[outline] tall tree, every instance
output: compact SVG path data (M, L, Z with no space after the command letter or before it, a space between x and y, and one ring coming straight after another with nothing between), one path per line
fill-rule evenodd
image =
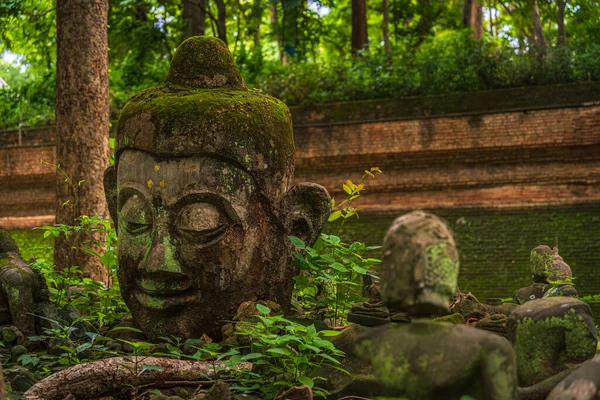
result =
M391 46L389 28L389 0L383 0L383 31L384 49L386 54L390 54L392 50Z
M463 25L466 27L471 28L473 38L477 40L481 40L483 36L483 10L482 5L479 1L475 0L465 0L463 12Z
M367 15L366 10L366 0L352 0L352 36L351 43L353 52L355 53L368 47Z
M226 16L227 16L225 3L224 0L215 0L217 7L217 18L216 22L217 26L218 37L222 40L227 44L228 42L227 38L226 21Z
M107 0L56 0L57 39L56 94L57 164L57 196L56 223L72 225L80 215L107 215L103 186L103 174L109 160L109 98L107 26L109 5ZM82 251L81 246L94 247L86 243L96 238L84 233L80 235L72 235L67 239L60 237L55 241L55 263L59 268L78 265L88 277L107 283L107 272L98 259Z
M533 3L532 13L532 17L534 29L536 45L538 51L541 55L545 54L546 48L546 42L542 24L537 0L534 0Z
M558 47L562 47L566 46L565 22L565 14L566 0L557 0L557 16L558 38L557 43Z
M206 0L182 0L183 6L184 34L184 38L195 36L204 35L206 26Z

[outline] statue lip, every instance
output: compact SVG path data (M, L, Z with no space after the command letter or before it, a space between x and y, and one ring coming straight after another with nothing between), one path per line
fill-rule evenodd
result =
M193 290L191 280L184 274L169 272L159 272L157 273L143 273L136 281L138 290L146 295L159 298L167 298L180 296L190 294Z

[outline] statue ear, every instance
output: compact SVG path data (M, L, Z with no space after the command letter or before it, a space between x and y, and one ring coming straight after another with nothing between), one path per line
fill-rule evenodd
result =
M280 212L280 217L286 230L287 236L296 236L303 240L307 245L312 245L318 238L329 216L331 208L331 199L327 191L323 186L312 183L300 183L289 190L285 195L281 203Z
M111 165L105 170L103 182L104 186L104 190L108 208L110 215L113 220L115 228L116 230L118 226L117 219L117 182L116 169L114 165Z

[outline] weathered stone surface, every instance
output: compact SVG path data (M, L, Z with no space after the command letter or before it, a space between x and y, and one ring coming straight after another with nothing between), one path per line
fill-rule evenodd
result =
M0 228L0 308L10 311L10 323L16 327L24 336L35 336L35 306L42 304L49 304L49 297L45 279L37 270L33 269L21 259L17 245L7 232Z
M596 356L571 373L552 390L546 400L591 400L598 399L600 392L600 356Z
M351 327L333 340L334 344L347 354L341 366L351 373L346 375L336 371L325 371L324 387L331 392L331 399L354 395L368 398L385 397L419 399L457 399L466 394L478 399L515 399L517 386L515 355L508 341L498 335L465 326L428 320L421 317L449 312L451 299L455 291L458 272L458 258L452 232L444 221L433 215L421 212L413 212L397 219L389 230L384 243L384 256L381 272L383 302L391 307L406 308L411 318L411 323L390 324L376 328Z
M565 369L567 364L584 362L594 356L597 343L597 334L589 305L576 299L565 297L552 297L530 301L518 307L511 313L507 326L509 340L513 343L517 357L519 382L522 387L530 386L552 376Z
M402 216L395 220L386 235L383 248L383 261L380 271L382 294L385 303L390 309L407 311L411 314L425 316L425 315L438 316L447 312L450 305L450 298L455 294L458 271L458 255L452 231L447 222L433 215L421 211L417 211Z
M302 184L289 188L293 173L294 145L290 115L286 106L276 99L246 90L227 47L216 38L194 37L184 42L177 51L164 85L138 93L124 108L119 119L116 137L116 163L105 174L105 188L111 215L117 223L119 238L118 274L122 295L137 323L151 339L171 335L184 338L206 334L216 339L221 337L221 327L234 316L239 305L245 301L271 300L288 312L295 270L288 264L291 247L287 236L296 235L310 244L317 238L329 213L330 197L320 185Z

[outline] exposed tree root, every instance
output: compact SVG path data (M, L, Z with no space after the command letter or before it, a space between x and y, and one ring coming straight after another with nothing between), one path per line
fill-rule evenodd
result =
M145 357L139 356L136 365L136 357L117 357L76 365L51 375L37 383L24 394L24 400L62 400L69 396L78 400L86 400L95 398L105 394L129 388L166 387L177 386L184 382L188 385L198 386L202 384L213 383L210 379L214 377L213 365L220 369L225 367L221 362L189 361L155 357ZM143 365L159 366L161 370L143 370ZM251 363L244 363L237 366L241 368L251 368Z

